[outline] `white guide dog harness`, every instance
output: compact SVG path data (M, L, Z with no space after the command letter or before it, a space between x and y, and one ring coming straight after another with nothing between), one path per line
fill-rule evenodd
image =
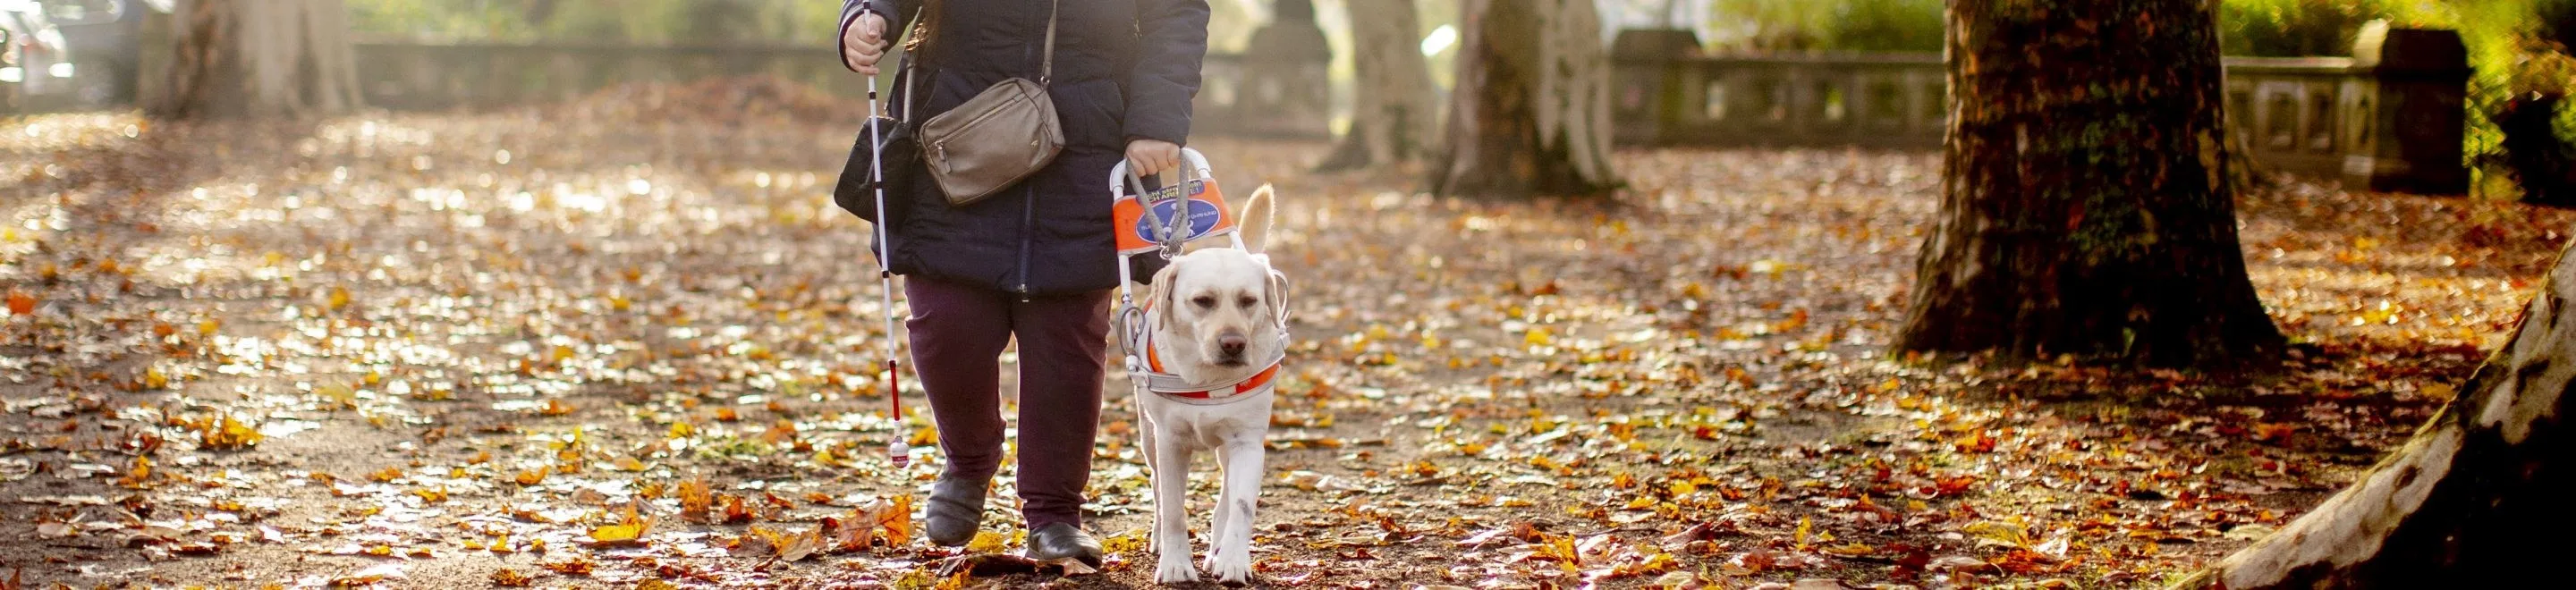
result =
M1167 261L1179 255L1188 240L1225 234L1237 250L1245 247L1203 156L1194 149L1182 148L1181 183L1159 190L1147 191L1140 178L1130 173L1124 160L1113 166L1110 180L1119 249L1120 308L1116 318L1127 371L1141 393L1149 392L1173 401L1203 405L1216 405L1252 398L1275 389L1275 379L1285 356L1287 333L1281 330L1282 346L1269 358L1259 360L1263 369L1243 380L1225 383L1193 383L1166 369L1153 345L1154 316L1135 303L1129 255L1152 251ZM1284 327L1284 312L1276 320Z
M1249 377L1230 383L1191 383L1177 374L1169 372L1164 368L1153 344L1153 323L1151 313L1139 313L1144 317L1136 323L1144 329L1122 339L1131 379L1136 381L1141 389L1180 402L1212 405L1249 397L1275 389L1275 378L1285 358L1285 334L1279 351L1259 365L1265 368ZM1140 363L1138 356L1139 350L1144 355Z

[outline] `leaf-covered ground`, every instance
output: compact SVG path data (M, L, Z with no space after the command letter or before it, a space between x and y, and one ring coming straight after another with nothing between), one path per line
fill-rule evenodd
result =
M117 114L56 115L0 122L0 403L0 585L509 587L1147 585L1145 489L1123 377L1115 375L1095 475L1092 526L1118 552L1102 572L942 576L944 553L908 538L910 500L938 469L936 454L894 470L881 452L888 435L930 443L923 416L889 418L879 381L876 285L861 226L826 199L850 126L827 108L713 87L639 89L560 107L481 115L365 115L300 123L163 124ZM1325 146L1207 140L1229 188L1278 183L1283 205L1277 259L1295 281L1296 344L1276 417L1256 550L1263 585L1335 587L1711 586L2146 587L2218 558L2334 491L2425 418L2507 328L2576 216L2500 203L2344 192L2292 182L2245 197L2242 212L2252 276L2279 323L2303 345L2270 376L2223 379L2056 364L1903 364L1884 353L1936 193L1937 156L1834 151L1636 151L1619 155L1634 189L1606 203L1489 203L1408 194L1404 176L1315 176L1301 171ZM978 550L1017 550L1007 475ZM1192 513L1204 515L1214 466L1202 459Z

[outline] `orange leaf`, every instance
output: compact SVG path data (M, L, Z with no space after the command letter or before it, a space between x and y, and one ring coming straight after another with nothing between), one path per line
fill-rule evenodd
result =
M7 296L7 307L12 315L27 315L33 312L38 301L32 296L20 290L12 289Z

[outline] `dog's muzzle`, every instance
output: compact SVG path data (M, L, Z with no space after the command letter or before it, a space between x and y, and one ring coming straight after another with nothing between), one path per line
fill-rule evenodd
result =
M1219 354L1215 355L1216 364L1229 367L1239 367L1246 364L1244 356L1248 344L1247 339L1243 334L1236 332L1229 332L1221 335L1218 339L1218 350Z

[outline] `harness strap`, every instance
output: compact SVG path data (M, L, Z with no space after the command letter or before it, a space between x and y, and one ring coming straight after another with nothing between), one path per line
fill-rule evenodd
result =
M1131 330L1122 330L1122 346L1126 346L1130 378L1142 390L1178 400L1207 402L1228 401L1274 390L1277 374L1284 362L1287 335L1282 334L1282 345L1278 355L1268 360L1263 370L1243 380L1232 383L1209 384L1193 383L1165 369L1154 346L1145 308L1129 307L1121 311L1121 324L1127 324L1134 317Z

